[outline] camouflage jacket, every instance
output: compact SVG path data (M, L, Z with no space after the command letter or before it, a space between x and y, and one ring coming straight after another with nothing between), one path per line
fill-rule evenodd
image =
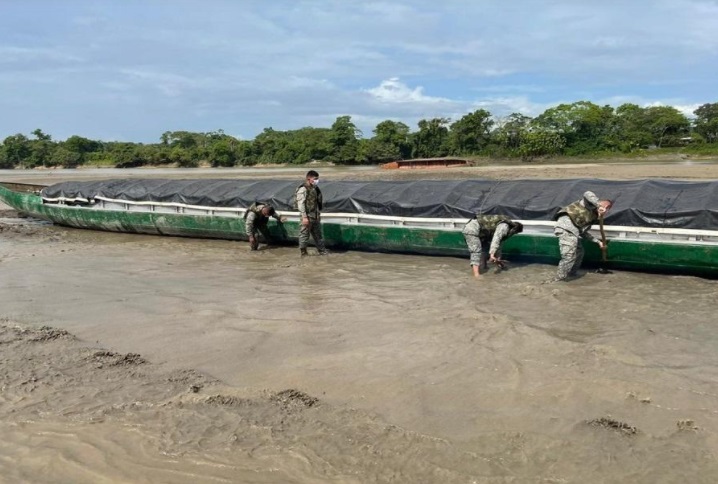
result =
M587 232L590 228L598 219L598 208L599 199L593 192L587 191L581 200L574 202L567 206L560 209L554 219L558 221L557 228L561 228L578 236L586 236L592 239L593 237Z
M490 240L499 224L503 222L511 222L511 219L502 215L479 215L477 214L475 218L479 222L480 228L479 236L482 240L486 241Z
M302 217L314 218L318 218L323 207L323 198L321 190L315 186L308 186L304 183L298 187L296 193L297 207Z
M265 225L270 218L263 215L262 210L267 204L255 202L247 209L244 215L245 223L245 233L249 236L254 235L255 227L259 225ZM281 220L279 215L275 212L272 216L277 220Z

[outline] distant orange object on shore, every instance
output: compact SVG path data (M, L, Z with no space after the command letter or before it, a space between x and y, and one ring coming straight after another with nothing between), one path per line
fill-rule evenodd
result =
M426 158L403 160L398 160L380 165L382 169L413 169L436 168L457 167L470 165L469 160L459 158L446 157L442 158Z

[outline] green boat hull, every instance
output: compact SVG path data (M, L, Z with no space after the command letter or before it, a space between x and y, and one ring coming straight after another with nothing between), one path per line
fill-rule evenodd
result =
M0 200L20 212L61 225L86 229L143 234L239 240L246 240L243 216L210 216L153 212L102 210L62 205L44 204L38 195L16 191L0 185ZM347 223L322 223L323 233L328 247L337 249L468 257L466 245L461 232L429 228L418 228ZM714 278L718 276L718 246L704 243L658 242L613 239L609 245L609 260L604 266L609 269L692 275ZM503 247L503 256L508 259L541 262L557 264L560 258L557 239L551 235L521 234L506 241ZM270 223L269 230L278 243L296 244L299 228L298 222L287 221L283 224ZM599 266L601 255L596 244L584 243L585 251L584 266Z

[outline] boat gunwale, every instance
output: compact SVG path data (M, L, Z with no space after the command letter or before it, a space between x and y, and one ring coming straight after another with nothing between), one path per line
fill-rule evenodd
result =
M324 212L322 218L343 218L354 223L362 223L362 220L393 222L409 228L411 223L430 224L442 224L442 227L423 227L439 230L455 231L459 228L455 225L465 225L471 218L412 217L349 213L345 212ZM671 235L691 237L718 237L718 230L626 226L605 225L604 230L609 233L623 233L665 235ZM243 214L249 209L240 207L220 207L185 204L177 202L142 201L132 201L98 196L94 199L111 203L141 206L155 206L181 208L207 211L210 216L215 212L227 212ZM537 220L516 220L525 226L532 227L555 227L555 221ZM47 199L43 198L43 203L49 201L53 204L61 205L63 200L73 202L78 200L90 203L87 199L69 199L63 198ZM299 218L299 211L278 211L277 213L284 216ZM95 204L90 206L81 208L94 208ZM447 223L455 227L446 227ZM100 210L112 210L106 208Z
M131 206L148 207L150 210L133 211L137 213L153 213L152 207L156 206L203 211L207 213L166 212L167 215L194 216L214 216L216 212L235 213L240 217L249 209L241 207L221 207L185 204L177 202L143 201L124 200L98 196L93 200L82 198L56 198L50 199L42 197L37 189L42 189L46 185L6 182L0 182L0 185L15 193L36 196L40 204L65 209L76 209L123 213L132 211L125 209L116 209L99 206L94 201ZM343 223L382 227L395 226L411 229L426 229L449 232L456 232L471 218L446 218L412 217L336 212L326 212L321 215L325 223ZM702 245L715 245L718 241L718 230L625 226L605 225L604 229L611 240L639 241L640 235L674 236L687 238L689 240L671 239L663 239L645 240L645 242ZM536 236L553 236L553 233L546 232L555 226L555 221L539 220L516 220L528 228L537 228L537 231L525 231L525 235ZM277 210L278 214L287 218L291 221L299 221L299 212ZM69 205L63 202L73 203L79 201L88 205ZM716 238L716 241L698 240L705 237ZM13 187L21 187L23 190L14 190ZM597 228L591 227L591 231L596 233ZM635 239L626 234L636 235Z

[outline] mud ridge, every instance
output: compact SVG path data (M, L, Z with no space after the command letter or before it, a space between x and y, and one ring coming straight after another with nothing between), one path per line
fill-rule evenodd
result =
M589 425L608 429L618 431L624 434L629 435L634 435L639 432L636 427L609 417L603 417L595 419L585 422Z
M283 468L289 475L304 475L298 480L280 479L276 482L361 482L464 482L475 473L469 469L483 462L444 441L413 433L384 423L359 411L337 409L298 389L245 391L223 385L212 378L190 369L169 369L131 353L124 354L88 346L65 331L46 327L23 326L6 320L0 322L0 339L3 343L0 378L0 422L16 432L18 426L29 425L45 428L72 425L74 436L94 445L110 445L97 438L109 429L113 429L113 441L127 448L116 453L120 456L131 453L138 444L132 442L140 434L144 451L149 452L153 461L163 462L169 456L188 456L189 462L220 461L228 467L219 469L240 469L266 465ZM134 475L131 464L117 465L134 479L147 479L146 469L140 467ZM4 469L0 458L0 471L13 478L12 470ZM426 457L438 453L443 465ZM28 437L17 437L13 445L20 446ZM83 481L76 475L65 475L66 479ZM152 465L159 468L172 466L166 462ZM48 445L68 446L65 440ZM125 436L127 427L136 430ZM251 455L262 455L258 462Z

